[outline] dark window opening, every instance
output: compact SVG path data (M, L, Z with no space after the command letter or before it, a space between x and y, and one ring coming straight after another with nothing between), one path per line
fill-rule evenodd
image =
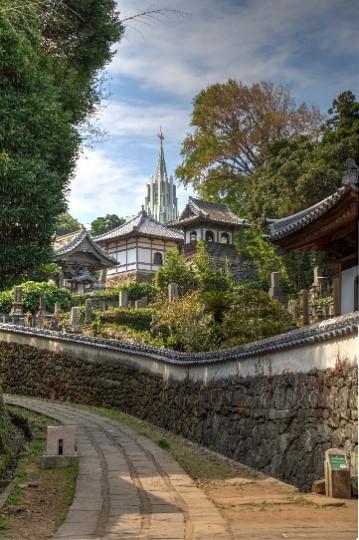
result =
M63 439L59 439L58 442L58 455L62 456L63 454Z
M206 242L210 242L208 243L214 242L214 233L211 231L206 231L205 238Z
M156 265L163 265L163 258L161 253L160 252L156 252L154 255L153 264Z
M192 231L190 234L190 241L191 243L195 243L197 240L197 233L196 231Z

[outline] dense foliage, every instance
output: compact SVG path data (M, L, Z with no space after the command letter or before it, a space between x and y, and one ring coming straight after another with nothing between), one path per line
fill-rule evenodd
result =
M59 302L63 310L69 310L72 304L72 298L70 293L67 289L61 288L52 283L46 282L34 282L31 281L21 284L23 304L25 310L29 310L33 313L35 313L39 306L40 297L44 297L46 301L46 307L49 312L52 313L54 309L55 302ZM8 314L11 310L13 298L13 289L8 289L8 290L0 292L0 312Z
M98 71L113 55L112 44L121 37L122 28L115 11L115 0L65 0L55 3L50 0L21 2L14 0L4 0L0 7L0 26L2 45L0 49L0 61L2 68L0 87L0 280L3 287L20 281L33 269L50 259L51 244L55 227L55 217L65 210L65 195L74 167L80 142L80 126L99 100Z
M77 231L82 227L79 221L71 216L68 211L57 216L55 223L55 232L57 236L61 236Z
M152 308L127 309L121 308L116 309L110 309L103 312L99 312L96 318L99 324L108 323L114 323L118 325L124 325L139 331L149 331L151 327L152 318L158 312Z
M291 324L291 319L288 312L280 302L271 299L268 294L263 291L255 290L247 290L234 295L233 300L230 307L224 316L222 331L224 337L223 346L230 347L240 345L277 334L281 333L289 328Z
M156 272L153 282L157 290L166 296L167 294L169 284L174 283L178 285L180 294L184 294L194 289L197 284L197 279L194 272L186 263L186 262L176 248L172 248L167 251L164 265Z
M225 197L228 202L234 202L241 211L245 204L247 188L252 184L251 177L255 169L263 163L265 149L268 143L281 139L295 136L305 132L313 136L317 134L322 118L316 107L308 108L304 103L297 107L288 90L280 85L276 86L266 81L248 86L233 80L229 80L225 83L210 85L195 97L191 121L193 132L187 135L182 145L181 154L184 162L176 170L177 176L186 184L191 183L204 198Z
M121 218L116 214L108 214L103 217L99 217L92 221L91 224L90 232L92 236L97 236L101 234L105 233L125 223L125 219Z
M214 349L216 339L212 315L206 311L205 306L201 300L199 291L193 291L183 295L174 302L164 301L159 314L154 320L152 327L153 333L162 339L165 345L182 351L200 351Z

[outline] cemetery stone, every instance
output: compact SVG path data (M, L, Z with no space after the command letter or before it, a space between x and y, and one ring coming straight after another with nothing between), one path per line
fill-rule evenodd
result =
M43 458L43 462L46 467L64 467L77 460L76 439L75 426L47 426L47 439L46 452Z

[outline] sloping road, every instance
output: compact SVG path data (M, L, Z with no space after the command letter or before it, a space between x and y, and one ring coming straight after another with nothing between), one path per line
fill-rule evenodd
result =
M67 405L54 402L11 396L6 396L6 401L52 417L63 423L76 425L78 450L80 458L80 467L75 496L65 521L54 536L54 540L132 540L136 539L157 540L230 540L234 537L218 510L171 456L148 439L137 434L130 429L112 421Z

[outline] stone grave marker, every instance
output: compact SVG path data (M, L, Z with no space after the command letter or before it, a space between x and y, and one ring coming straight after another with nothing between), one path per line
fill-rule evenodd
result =
M269 295L270 293L270 297L281 302L285 301L284 300L284 297L283 292L280 285L280 273L278 272L272 272L271 275L271 285Z
M124 308L128 308L128 292L125 290L120 290L119 295L119 307Z
M325 477L325 492L327 496L335 498L351 498L351 483L349 466L346 453L344 450L336 448L330 448L325 453L324 471Z
M147 307L148 302L147 297L144 297L140 299L135 301L135 309Z
M22 294L22 290L20 286L15 286L14 289L13 301L12 308L10 312L10 315L14 324L20 324L20 321L23 317L23 307Z
M168 286L168 297L170 302L174 301L178 298L179 294L178 284L176 283L170 283Z
M76 435L75 426L68 425L66 426L47 426L47 439L46 452L43 458L43 463L45 467L64 467L72 463L78 459L76 448Z
M87 298L85 302L85 313L84 320L85 324L91 324L92 320L92 303L91 299Z
M75 306L71 308L70 317L70 323L72 331L74 331L75 332L80 330L80 318L79 307L76 306L75 308Z

